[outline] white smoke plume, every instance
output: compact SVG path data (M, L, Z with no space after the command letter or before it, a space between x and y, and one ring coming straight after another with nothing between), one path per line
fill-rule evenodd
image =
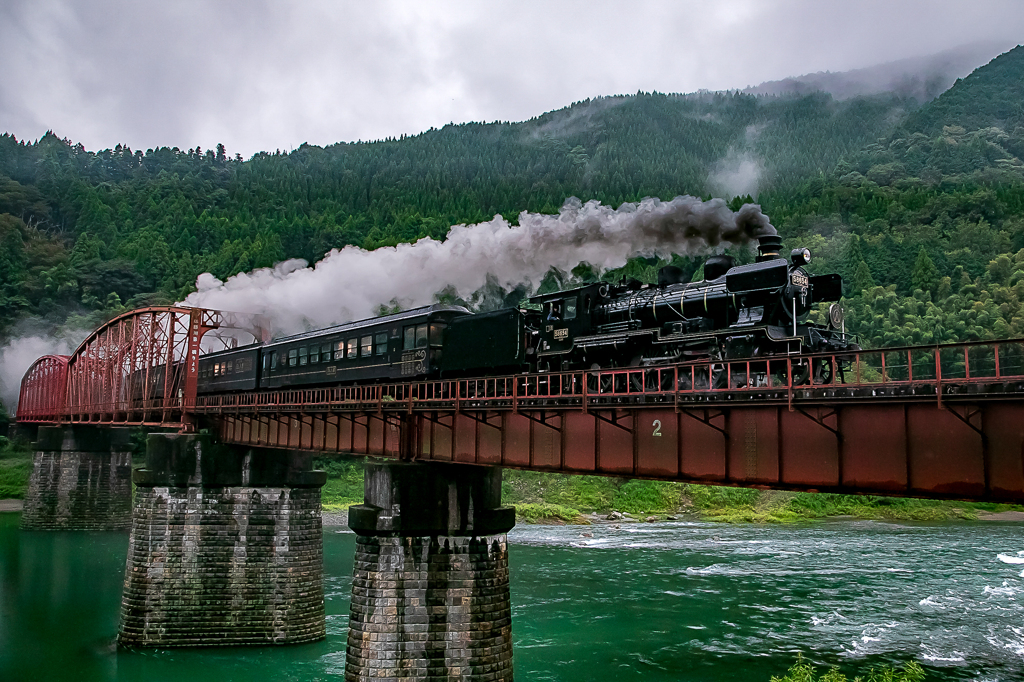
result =
M709 184L713 191L725 196L743 196L748 195L756 197L763 171L763 163L749 151L738 152L734 149L730 149L726 156L717 163L709 176Z
M185 305L267 315L279 335L372 316L385 303L407 308L432 303L435 293L447 288L467 298L490 279L507 289L520 285L535 287L552 267L567 271L584 261L602 270L622 266L629 257L702 253L728 246L748 244L758 236L776 233L758 205L748 204L733 213L722 199L706 201L683 195L670 201L649 198L614 209L594 200L584 204L572 197L556 215L523 212L516 227L500 216L482 224L453 226L444 241L429 239L368 251L352 246L333 251L311 268L302 260L288 260L273 267L240 274L221 281L207 272L197 278L197 291L186 298Z
M88 332L81 329L63 330L56 335L49 335L41 333L16 336L0 347L0 400L10 415L14 416L17 406L22 378L31 365L43 355L70 355Z

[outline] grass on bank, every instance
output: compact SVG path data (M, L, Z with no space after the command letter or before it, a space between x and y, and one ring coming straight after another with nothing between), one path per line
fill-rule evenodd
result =
M32 469L32 454L27 443L11 440L0 435L0 499L24 499Z
M706 520L737 523L784 523L847 516L865 519L939 521L961 519L968 520L977 519L980 511L1024 510L1022 506L822 493L798 493L651 481L506 470L503 475L503 502L515 506L521 519L527 522L568 522L574 513L580 516L588 512L606 513L613 510L638 516L692 513ZM556 505L558 510L545 515L543 505Z
M771 682L922 682L927 678L923 669L916 661L910 661L899 668L888 666L870 669L866 677L857 676L851 680L836 667L830 669L819 677L816 669L800 655L797 660L784 677L772 676Z

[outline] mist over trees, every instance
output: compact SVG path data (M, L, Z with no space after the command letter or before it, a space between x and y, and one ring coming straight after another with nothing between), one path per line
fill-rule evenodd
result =
M93 152L51 133L31 144L0 134L0 336L10 335L20 319L42 317L57 325L73 315L92 323L133 306L178 301L193 289L197 274L209 271L219 278L293 258L317 261L329 250L351 244L370 249L426 237L443 238L452 224L481 222L499 213L514 221L521 210L555 213L568 196L615 205L653 195L667 200L679 194L756 198L790 247L806 246L815 254L811 269L840 272L845 277L849 324L871 346L1024 335L1024 48L1017 48L979 69L928 104L890 92L839 100L825 93L773 96L735 93L641 94L588 100L522 123L497 122L451 125L410 137L257 154L247 161L218 148L132 150L124 146ZM637 260L625 268L633 276L652 278L656 264Z

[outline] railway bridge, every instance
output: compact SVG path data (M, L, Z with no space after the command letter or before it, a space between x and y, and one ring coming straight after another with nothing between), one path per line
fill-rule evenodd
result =
M260 319L200 309L167 307L130 311L96 330L71 356L43 356L28 370L22 385L17 421L37 428L35 464L22 525L27 528L132 527L119 639L133 646L288 643L324 637L320 492L326 476L311 467L313 452L367 456L364 503L350 509L349 524L358 535L346 679L512 679L506 532L514 525L514 511L500 506L501 469L507 468L762 488L1024 503L1024 339L735 361L211 394L197 392L198 358L205 350L246 333L261 341L265 336ZM130 436L148 431L145 467L130 471ZM137 487L132 505L129 476Z

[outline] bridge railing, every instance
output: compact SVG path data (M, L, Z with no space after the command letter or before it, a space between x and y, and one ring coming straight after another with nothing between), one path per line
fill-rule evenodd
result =
M1024 339L924 347L891 348L725 361L699 361L673 365L539 373L479 378L438 379L385 384L305 388L197 396L193 409L200 413L259 411L317 408L375 410L458 409L578 406L582 408L627 402L691 402L755 398L792 401L808 395L835 397L933 396L938 400L962 392L1020 393L1024 398Z

